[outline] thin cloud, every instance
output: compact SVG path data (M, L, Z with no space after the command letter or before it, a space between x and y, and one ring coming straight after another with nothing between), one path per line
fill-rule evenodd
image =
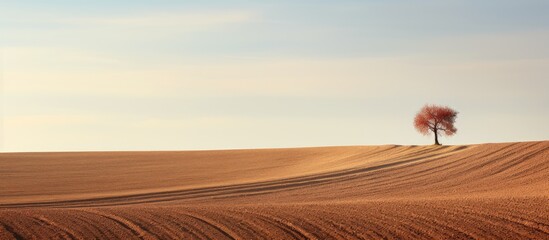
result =
M181 14L175 13L167 13L139 16L134 16L118 18L85 19L80 21L95 24L143 27L179 26L204 26L219 25L249 22L257 17L257 13L246 11L229 11L227 12L215 12L193 13L185 13Z
M219 26L250 22L258 18L259 14L255 11L243 10L228 10L224 11L186 12L163 12L143 14L133 14L124 16L108 17L90 17L68 18L62 18L52 19L53 22L74 25L83 25L105 27L103 26L116 27L198 27Z

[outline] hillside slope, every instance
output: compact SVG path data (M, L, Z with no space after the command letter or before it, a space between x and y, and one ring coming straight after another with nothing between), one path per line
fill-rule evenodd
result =
M549 141L456 146L366 146L214 151L155 152L24 153L0 153L0 238L94 238L237 238L359 238L408 237L431 238L490 238L543 238L549 236Z

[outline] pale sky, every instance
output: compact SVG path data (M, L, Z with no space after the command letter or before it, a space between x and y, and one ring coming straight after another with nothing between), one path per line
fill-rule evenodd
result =
M186 150L197 149L266 148L336 145L432 144L433 138L420 135L413 127L414 114L426 103L447 105L459 111L456 136L440 139L443 145L543 140L549 140L549 0L513 0L474 1L470 0L428 1L402 0L278 1L200 1L134 0L130 1L90 0L14 1L0 0L0 73L1 89L0 130L2 151Z

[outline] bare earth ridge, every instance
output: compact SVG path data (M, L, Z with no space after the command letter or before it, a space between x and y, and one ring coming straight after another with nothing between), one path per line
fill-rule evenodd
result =
M549 239L549 141L455 146L365 146L243 150L160 152L0 153L0 239L370 239L374 238L469 239Z

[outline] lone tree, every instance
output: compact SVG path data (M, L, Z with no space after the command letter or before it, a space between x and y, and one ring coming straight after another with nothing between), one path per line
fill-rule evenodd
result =
M427 104L418 112L415 118L414 123L415 127L418 131L424 135L428 135L433 132L435 136L435 145L440 145L438 140L438 136L444 134L447 136L451 136L455 134L458 130L454 127L454 123L457 116L458 112L448 107L444 106L431 105Z

